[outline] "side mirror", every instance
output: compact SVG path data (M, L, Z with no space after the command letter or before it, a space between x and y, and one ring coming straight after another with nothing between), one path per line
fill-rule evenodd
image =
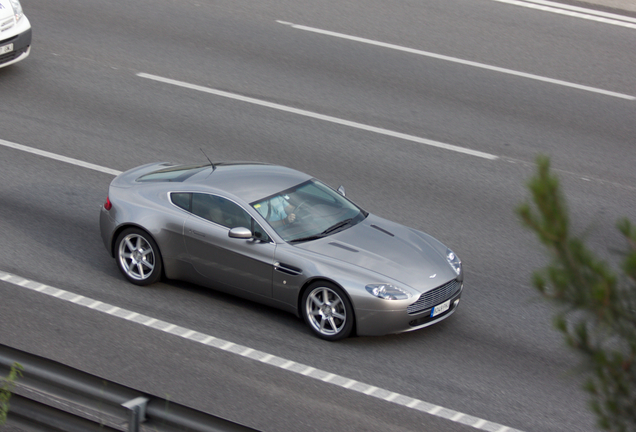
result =
M228 234L230 238L245 239L250 239L253 237L252 232L248 228L242 227L236 227L231 229L230 228L229 234Z
M337 192L339 192L342 196L346 196L345 189L343 185L340 185L337 190Z

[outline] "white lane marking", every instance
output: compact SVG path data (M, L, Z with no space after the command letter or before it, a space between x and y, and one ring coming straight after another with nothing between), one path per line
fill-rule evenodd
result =
M460 64L521 77L549 83L577 89L600 94L630 100L636 100L636 96L629 95L597 88L532 74L495 66L434 53L364 38L321 29L278 21L276 21L296 29L363 43L428 57Z
M535 0L493 0L498 2L540 10L583 19L619 26L636 29L636 19L630 17L614 14L599 11L547 1Z
M85 298L81 295L76 295L76 297L68 300L72 302L74 303L77 303Z
M436 414L443 408L439 406L435 406L429 410L428 413L431 414Z
M462 413L458 412L450 419L453 421L457 421L463 417L465 415Z
M194 330L189 330L189 331L183 334L182 337L190 339L192 335L196 333Z
M0 139L0 145L31 153L56 160L64 162L78 166L113 175L117 175L122 172L72 158L34 148L19 144Z
M145 73L136 73L139 77L176 86L248 103L316 119L350 127L387 136L456 152L491 160L495 160L499 158L498 156L483 152L432 140L360 123L287 106L211 88L172 79Z
M569 5L562 3L555 2L546 0L525 0L526 2L533 3L569 10L597 16L604 17L621 21L625 21L629 22L636 23L636 18L631 17L624 15L620 15L592 9Z
M487 421L483 419L478 419L478 421L472 426L479 429L480 429L483 425L487 423Z
M155 322L165 323L154 318L143 323L133 319L140 314L121 308L84 297L89 303L81 304L73 303L77 306L92 309L95 304L105 305L104 309L98 310L113 317L121 319L197 343L209 346L209 342L216 341L215 347L227 353L259 361L289 372L319 380L341 388L360 393L388 402L413 409L420 404L430 407L426 412L440 418L455 422L462 417L459 412L386 390L345 377L317 369L306 365L282 358L238 344L210 336L199 342L185 336L192 330L169 323L164 329L151 326ZM41 292L36 287L43 285L30 280L0 270L0 279L16 286L36 292ZM502 425L467 415L466 416L478 420L471 426L480 430L485 424L491 430L513 432L522 432ZM43 293L67 302L72 303L71 296L64 299L58 297L59 293L77 294L51 287L52 291ZM436 414L443 410L454 413L452 416ZM310 374L316 370L323 379ZM357 382L363 389L352 388ZM410 400L407 404L397 401L398 398L402 400ZM178 329L179 335L167 330ZM381 395L374 395L378 390Z
M314 368L310 366L304 370L300 372L301 374L306 376L311 374L311 373L315 371L315 368Z

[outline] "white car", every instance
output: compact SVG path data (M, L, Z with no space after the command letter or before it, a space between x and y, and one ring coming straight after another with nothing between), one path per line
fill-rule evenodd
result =
M30 22L24 14L19 0L0 0L0 68L13 64L26 58L30 54L32 34Z

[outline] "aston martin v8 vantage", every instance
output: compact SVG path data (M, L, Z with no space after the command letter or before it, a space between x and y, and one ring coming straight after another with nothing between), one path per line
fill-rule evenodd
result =
M311 176L290 168L260 163L226 163L199 165L154 163L132 169L117 176L112 182L100 214L100 230L105 247L115 260L124 277L133 284L148 285L162 278L179 279L229 293L290 312L301 316L315 335L326 340L339 340L352 334L379 335L416 330L444 320L457 310L463 288L462 263L455 253L430 235L370 214L345 197L344 188L335 190Z

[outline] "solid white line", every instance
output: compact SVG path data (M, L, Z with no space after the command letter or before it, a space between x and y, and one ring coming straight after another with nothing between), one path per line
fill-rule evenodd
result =
M242 356L247 357L252 353L254 352L254 349L247 347L244 351L239 353ZM185 335L184 336L185 338Z
M269 362L274 356L270 354L268 354L264 356L264 357L259 360L264 363L268 363L269 365Z
M370 384L367 389L362 392L363 393L368 395L372 395L378 388L374 386L370 386Z
M211 341L216 339L216 338L212 336L210 336L206 337L203 341L200 342L205 345L206 345Z
M498 72L521 77L586 91L629 100L636 100L635 96L615 92L555 79L495 66L434 53L392 44L326 30L306 26L286 23L292 28L329 36L340 38L405 52L460 64ZM508 1L506 0L494 0L497 1Z
M385 129L312 112L253 98L231 93L224 91L163 77L145 73L136 73L139 77L193 90L211 94L218 96L240 101L295 114L346 126L391 137L465 154L491 160L495 160L499 158L498 156L449 144Z
M101 172L113 175L117 175L122 172L82 161L77 159L71 158L53 153L26 146L0 139L0 145L35 154L41 156L60 161Z
M525 0L525 2L534 3L554 7L556 8L569 10L584 13L590 15L594 15L607 18L614 19L620 21L625 21L629 22L636 23L636 18L631 17L597 10L593 9L578 7L556 2L544 0Z
M235 345L234 343L228 341L227 343L226 343L222 346L219 348L226 351L231 347Z
M186 338L190 338L190 336L191 336L195 333L197 333L193 330L188 330L187 332L182 335L182 337Z
M544 11L583 19L619 26L636 29L636 20L632 18L624 16L596 11L588 9L565 5L547 1L529 0L524 1L518 0L493 0L501 3L505 3Z
M372 395L380 388L318 369L270 354L266 354L263 358L247 357L290 372L309 377L344 388L371 396L388 402L415 409L422 401L397 393L383 390L390 393L384 397ZM251 348L208 335L204 340L194 342L206 345L213 340L223 345L214 347L226 351L235 345L237 349L228 352L236 355L247 356L257 351ZM92 299L84 297L91 304L82 304L74 303L75 305L92 309L97 305L103 305L109 309L101 312L108 314L114 318L129 319L135 312L114 306ZM18 276L0 271L0 279L14 285L30 289L24 285L30 283L37 284L37 282L25 279ZM489 429L499 431L522 432L499 424L480 419L472 427L477 428L487 424ZM173 335L170 330L177 328L187 330L174 324L168 323L153 318L145 323L129 321L134 324L147 325L151 322L169 324L164 329L151 327L159 331ZM437 414L443 407L430 404L426 404L433 407L427 412L450 421L455 421L462 417L458 412L450 410L454 415L450 419L446 416L441 416ZM73 294L50 286L54 292L45 294L54 297L58 292ZM367 388L363 391L351 389L357 382ZM314 370L325 374L323 379L310 375ZM400 397L412 400L406 405L394 400ZM346 380L344 384L330 382L336 378ZM268 362L273 359L284 361L278 365ZM179 337L186 338L194 330L190 330ZM300 366L295 372L289 368L295 365ZM73 302L75 297L59 300ZM121 311L121 315L112 315L112 311Z
M290 360L280 366L283 369L287 369L291 367L291 366L295 364L295 362Z
M349 379L347 383L345 383L342 387L349 389L350 388L357 383L357 381L352 379Z
M336 375L332 373L328 373L328 375L323 378L322 377L322 381L326 382L330 382L332 379L336 377Z
M68 300L74 303L77 303L83 299L84 299L84 296L80 295L78 295L72 299Z
M487 421L483 419L480 419L472 426L479 429L480 428L485 424L487 423Z
M412 401L405 405L410 408L415 408L420 402L419 400L415 399L412 400Z
M395 399L401 395L397 393L391 393L386 397L384 398L385 400L390 402L394 400Z
M306 376L310 374L316 370L316 369L310 366L309 365L306 369L299 373Z
M451 419L451 420L456 422L464 416L466 414L460 413L462 412L457 412Z
M435 414L442 410L443 408L439 406L435 406L429 410L428 413L431 414Z

